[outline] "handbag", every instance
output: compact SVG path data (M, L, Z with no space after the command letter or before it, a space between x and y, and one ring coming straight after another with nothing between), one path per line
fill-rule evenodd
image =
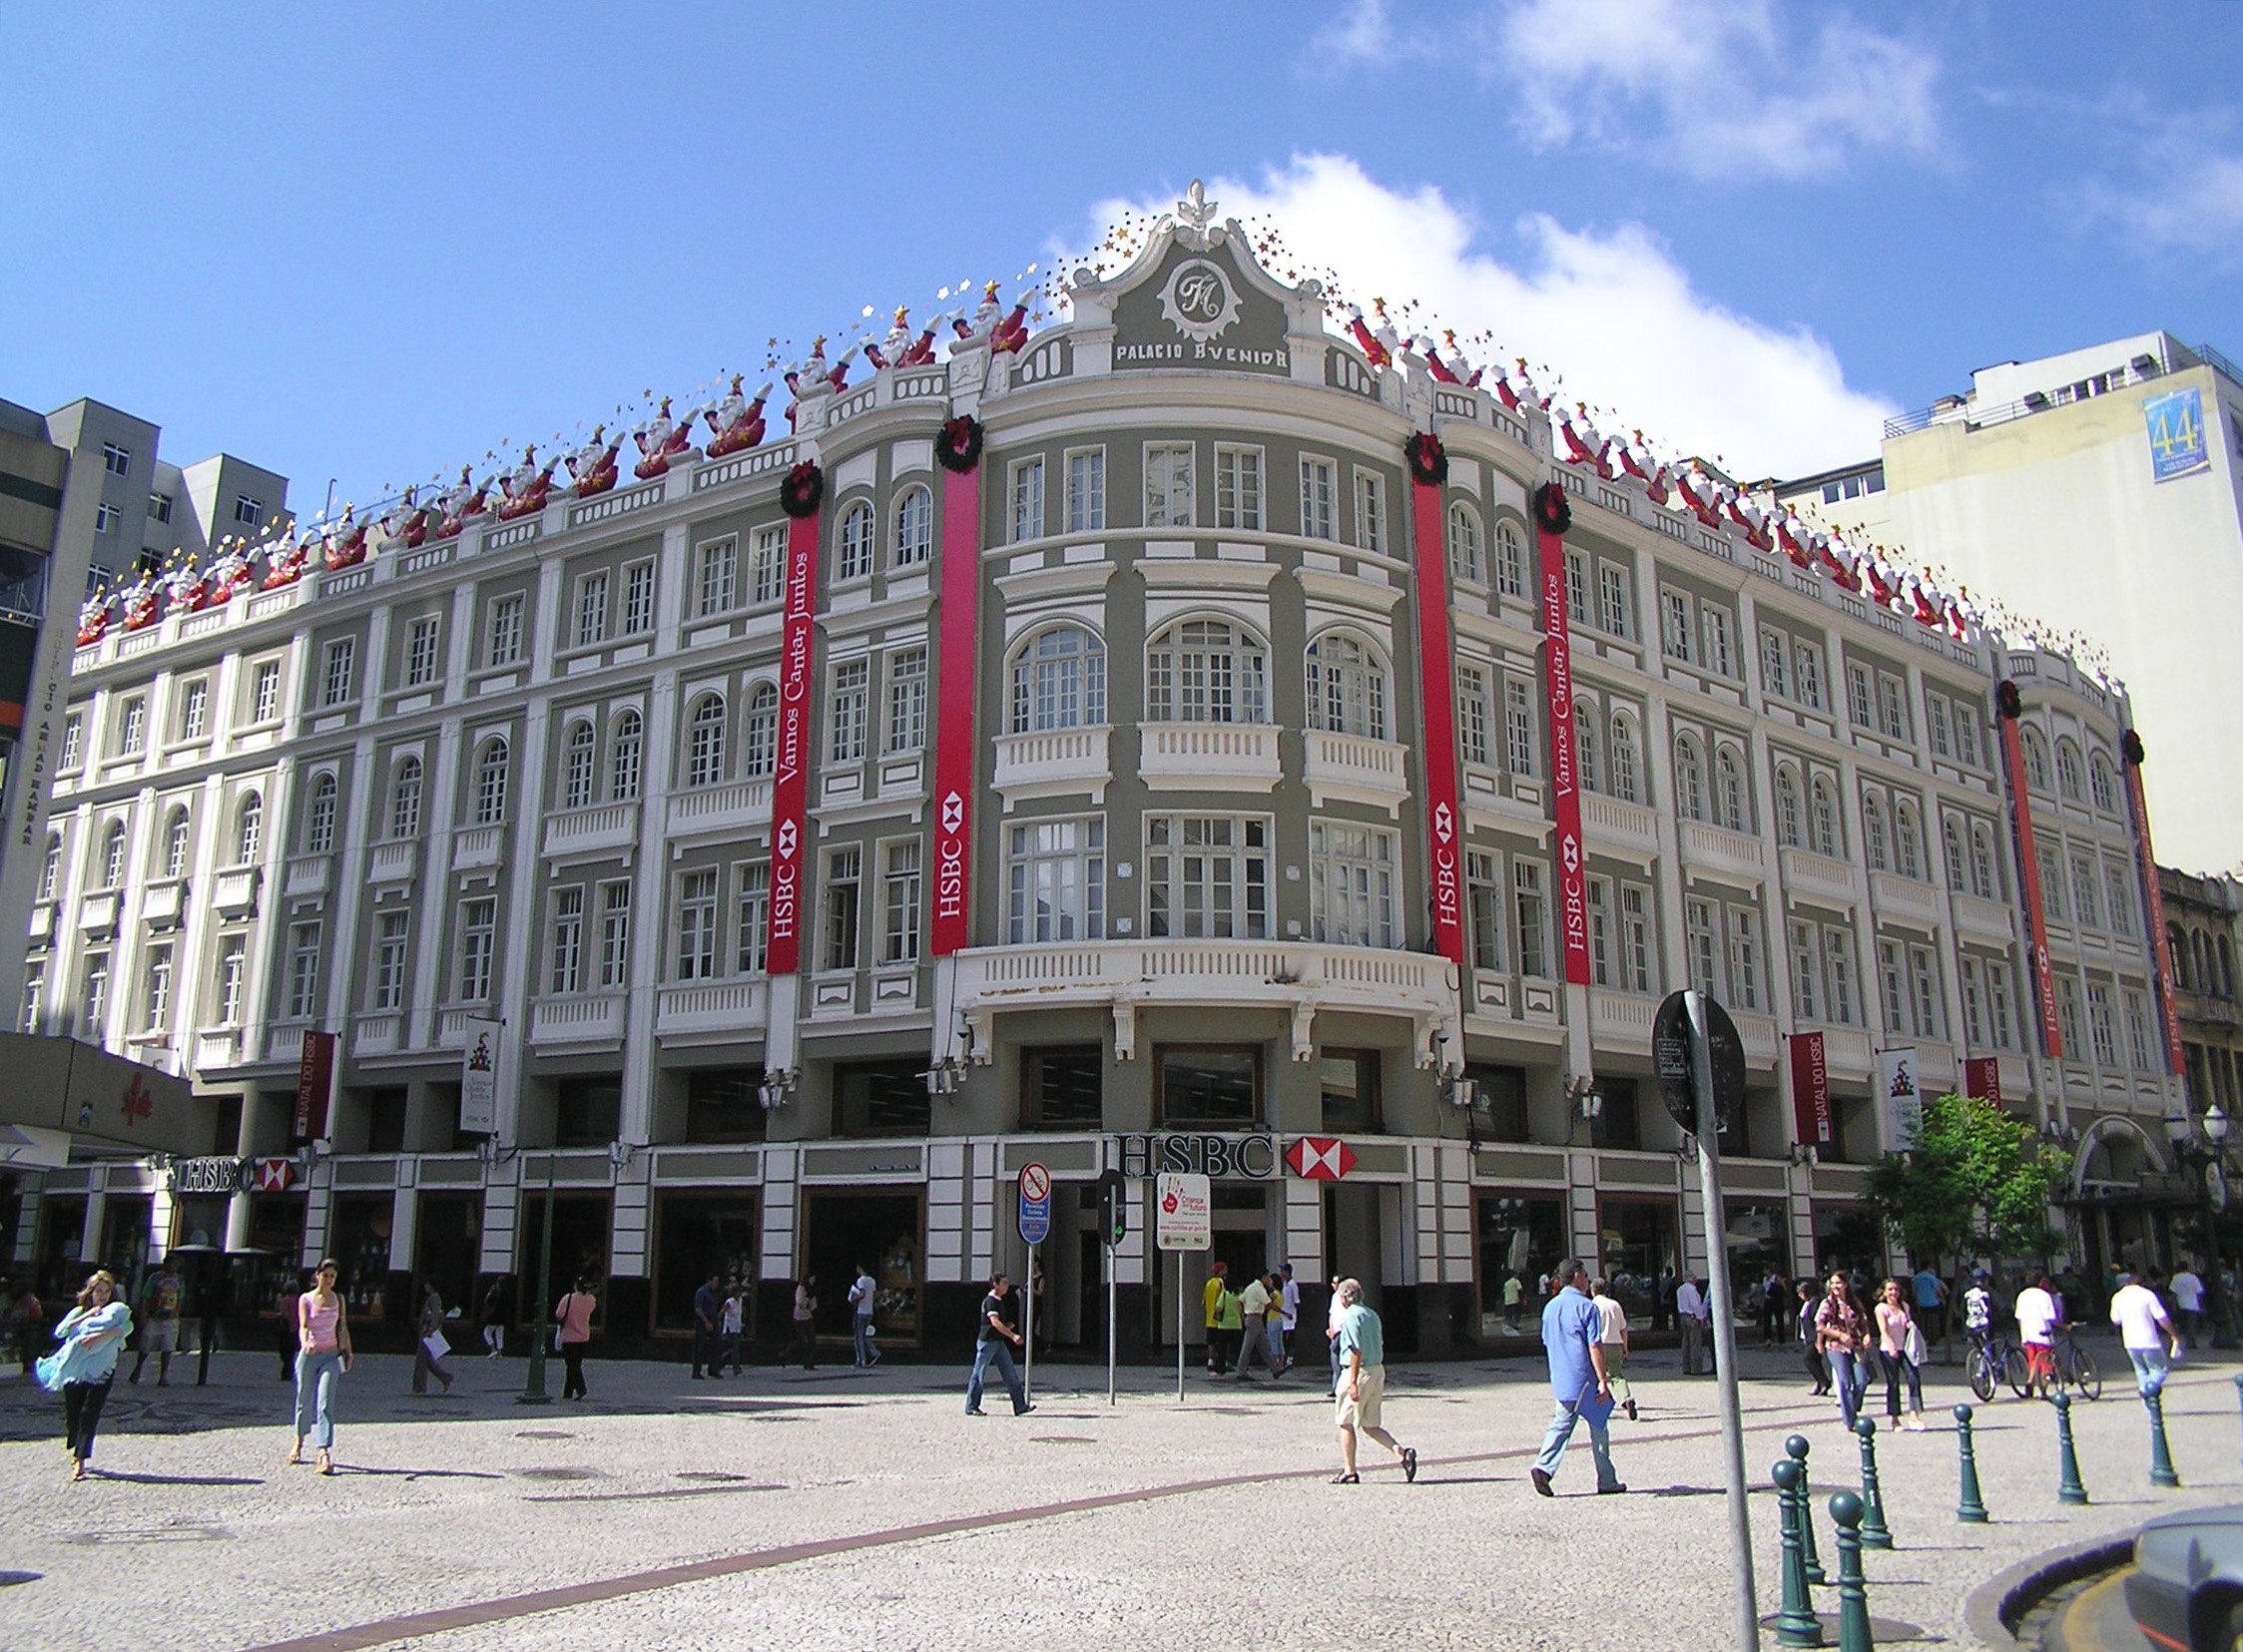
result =
M1911 1364L1921 1369L1929 1363L1928 1348L1921 1330L1912 1317L1904 1342L1904 1354Z
M423 1349L432 1363L440 1363L450 1351L450 1345L440 1332L433 1332L421 1340Z

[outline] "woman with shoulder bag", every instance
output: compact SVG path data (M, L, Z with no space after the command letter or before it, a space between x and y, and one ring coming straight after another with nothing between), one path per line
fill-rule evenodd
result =
M588 1397L583 1372L583 1361L590 1337L590 1322L597 1305L589 1279L580 1277L572 1290L555 1306L555 1347L564 1359L566 1373L562 1398L583 1400Z
M1835 1271L1829 1276L1825 1297L1816 1315L1817 1348L1828 1358L1845 1427L1851 1433L1856 1423L1859 1405L1867 1382L1868 1323L1861 1310L1845 1273Z
M1889 1422L1899 1424L1901 1420L1900 1390L1904 1380L1909 1394L1908 1429L1925 1432L1919 1367L1925 1351L1922 1334L1907 1304L1901 1281L1888 1278L1883 1288L1883 1299L1875 1310L1879 1362L1884 1376Z

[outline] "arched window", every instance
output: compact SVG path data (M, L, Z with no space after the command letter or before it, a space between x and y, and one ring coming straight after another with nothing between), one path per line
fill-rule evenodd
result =
M572 724L566 741L562 806L566 811L587 808L593 800L596 768L596 738L590 721L578 721Z
M125 861L127 835L124 824L115 820L108 827L103 840L102 873L100 887L113 890L122 884Z
M609 792L610 802L635 801L640 796L643 744L643 720L636 709L626 709L617 716L611 742Z
M262 843L263 804L261 796L254 792L245 796L238 809L236 820L236 865L254 864L258 859Z
M1502 595L1523 596L1525 588L1524 571L1521 543L1516 529L1508 520L1496 524L1494 535L1496 565L1494 571L1498 590Z
M1610 765L1612 795L1622 801L1636 803L1645 801L1639 796L1637 749L1633 725L1624 715L1615 714L1611 722Z
M1102 641L1092 633L1075 625L1060 625L1040 631L1016 652L1010 672L1010 732L1017 734L1102 725L1106 722L1106 665Z
M2111 766L2102 752L2096 751L2090 755L2089 765L2090 792L2095 809L2107 813L2117 813L2117 791Z
M1592 703L1577 700L1574 707L1576 762L1580 788L1588 792L1602 792L1603 784L1597 709Z
M1387 738L1387 680L1384 665L1365 641L1348 633L1330 632L1314 640L1307 650L1308 726L1314 730L1383 740Z
M478 826L499 825L505 818L509 777L509 749L505 738L493 738L482 748L476 768L474 822Z
M1715 800L1719 824L1731 830L1742 832L1747 829L1746 796L1741 768L1732 750L1724 746L1716 753L1715 774Z
M1950 815L1943 818L1942 831L1948 880L1951 890L1962 891L1967 887L1965 864L1962 830L1958 819Z
M921 565L928 561L931 547L932 506L930 493L924 486L914 485L905 489L896 501L894 518L893 564L898 567Z
M724 779L726 755L726 706L721 696L707 693L695 702L689 721L688 758L684 783L689 790L715 786Z
M1897 868L1901 875L1913 879L1921 879L1923 875L1922 835L1916 811L1912 805L1903 802L1896 808L1896 832Z
M1484 585L1486 580L1480 521L1472 506L1459 501L1450 506L1447 519L1447 545L1451 574L1454 578Z
M407 756L398 765L392 785L389 818L391 839L405 839L418 836L420 830L423 777L421 761L415 756Z
M2207 933L2199 929L2193 936L2194 952L2194 975L2200 992L2209 993L2213 988L2216 979L2212 961L2212 954Z
M321 854L330 852L333 847L338 787L333 773L322 772L314 778L306 807L304 844L306 853Z
M2217 985L2218 994L2224 999L2232 1000L2235 995L2232 948L2228 936L2222 935L2216 939Z
M1829 783L1820 777L1811 784L1811 823L1813 834L1813 846L1816 852L1835 857L1843 853L1843 838L1835 797Z
M1265 645L1242 627L1223 620L1199 619L1177 622L1156 638L1148 650L1146 680L1148 719L1154 722L1261 724L1268 722L1267 657Z
M744 727L745 751L744 774L749 779L770 778L775 772L779 697L776 685L766 682L757 686L750 696Z
M1866 856L1871 867L1880 870L1891 870L1890 850L1884 807L1876 796L1870 795L1864 799L1863 814Z
M1801 803L1796 776L1789 767L1778 768L1775 781L1777 824L1780 845L1796 847L1803 845Z
M2075 802L2084 802L2083 778L2078 749L2068 738L2057 741L2055 756L2058 788L2064 799Z
M2047 750L2045 742L2036 729L2020 724L2019 734L2022 763L2028 788L2046 793L2050 787Z
M2167 943L2178 985L2183 990L2198 990L2192 977L2189 951L2185 935L2177 923L2169 923L2167 930Z
M1683 736L1676 743L1675 768L1676 806L1679 813L1689 820L1702 822L1706 820L1705 776L1703 762L1695 742L1689 736Z
M1998 898L1992 833L1988 827L1981 824L1973 826L1970 834L1970 852L1971 892L1983 898L1991 899Z
M167 820L163 876L170 878L182 878L187 870L190 840L190 829L188 813L184 807L173 809Z
M869 503L859 498L842 512L839 528L837 578L843 581L867 576L871 570L873 539L873 512Z
M49 832L41 874L39 899L54 900L58 889L64 846L60 832Z

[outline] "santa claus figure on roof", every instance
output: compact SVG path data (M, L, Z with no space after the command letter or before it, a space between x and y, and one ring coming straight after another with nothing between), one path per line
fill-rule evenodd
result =
M345 515L326 536L323 554L324 566L330 571L339 571L354 566L364 560L367 550L365 525L354 520L354 507L346 504Z
M1677 489L1684 502L1706 527L1722 526L1722 488L1718 481L1704 466L1702 460L1693 458L1687 472L1677 478Z
M486 512L489 483L473 483L469 466L463 465L458 479L442 496L440 502L440 519L435 530L435 538L442 539L454 537L460 533L467 519Z
M209 573L209 602L213 605L222 605L232 600L237 592L250 589L254 584L254 563L243 542L236 537L224 540Z
M1561 410L1558 416L1558 434L1565 451L1560 456L1571 464L1592 470L1604 479L1611 479L1614 474L1606 458L1606 442L1589 417L1585 402L1577 401L1571 414Z
M109 592L105 589L94 592L82 605L79 611L76 644L80 647L94 646L104 638L112 620L113 600Z
M1640 429L1634 429L1626 442L1615 441L1614 446L1620 466L1625 473L1644 484L1647 494L1655 503L1666 504L1670 496L1670 478L1667 465L1656 457Z
M604 424L596 424L593 433L582 448L564 457L579 500L594 497L613 489L618 479L621 435L610 441L606 436Z
M190 553L174 560L166 572L163 582L166 614L199 612L207 606L209 599L209 588L205 577L198 568L195 557Z
M749 398L742 393L743 375L734 374L727 394L713 411L707 413L714 435L707 449L707 456L714 459L757 446L763 439L766 427L764 407L773 385L767 381Z
M552 490L552 473L558 460L548 460L541 466L537 463L535 446L525 447L523 460L511 474L498 477L503 497L494 514L501 520L509 521L533 514L543 508Z
M634 474L640 480L651 480L666 474L673 463L685 461L692 452L691 439L695 416L690 410L682 421L673 418L671 397L664 395L654 416L632 430L633 438L642 456L634 465Z
M156 622L158 589L154 570L143 568L136 582L125 594L122 604L123 629L129 633L143 629Z
M268 571L261 585L264 590L280 589L294 584L303 577L311 545L315 542L316 534L308 534L299 540L285 542L287 547L277 557L269 557Z
M417 504L417 489L409 486L400 500L384 513L380 523L389 541L408 550L417 548L425 542L429 525L429 513Z

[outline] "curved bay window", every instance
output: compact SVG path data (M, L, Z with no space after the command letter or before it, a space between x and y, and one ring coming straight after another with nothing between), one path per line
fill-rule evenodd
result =
M1015 655L1010 674L1010 733L1021 734L1100 725L1106 722L1106 661L1102 642L1089 631L1071 624L1041 630Z
M1267 651L1264 644L1243 628L1221 620L1199 619L1172 624L1147 650L1146 692L1148 721L1259 724L1268 722Z
M1258 1045L1166 1045L1155 1049L1155 1110L1163 1126L1222 1130L1249 1128L1262 1121L1262 1048Z

